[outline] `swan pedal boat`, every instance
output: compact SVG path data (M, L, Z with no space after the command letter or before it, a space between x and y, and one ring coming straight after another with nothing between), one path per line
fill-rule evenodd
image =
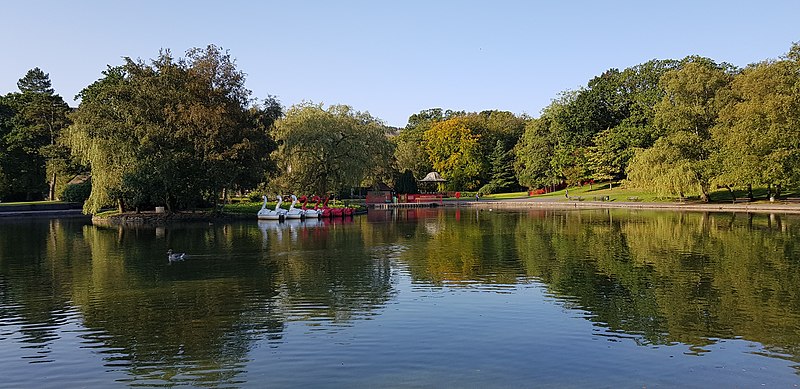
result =
M304 213L302 210L294 208L295 204L298 202L298 198L294 195L291 195L292 202L285 216L288 219L300 219L304 217Z
M274 210L266 209L267 196L263 196L264 204L263 202L262 208L258 211L257 215L259 220L281 220L285 218L287 211L279 207L282 203L282 198L279 194L277 197L276 195L277 201L276 206Z

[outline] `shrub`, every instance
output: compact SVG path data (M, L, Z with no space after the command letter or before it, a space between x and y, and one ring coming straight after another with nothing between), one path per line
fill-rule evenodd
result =
M497 193L498 191L498 187L492 183L488 183L480 188L478 192L479 196L484 196L490 194Z
M62 200L68 202L82 203L87 200L91 192L91 180L84 181L86 182L75 184L70 184L65 188L61 197Z

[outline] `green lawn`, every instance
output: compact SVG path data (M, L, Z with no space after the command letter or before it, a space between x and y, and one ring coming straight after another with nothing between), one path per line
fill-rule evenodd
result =
M510 193L502 193L487 195L481 198L493 200L507 199L511 199L528 198L528 192L512 192ZM474 194L473 197L474 199Z
M242 202L238 203L226 204L223 209L223 212L227 213L240 214L256 214L261 208L263 201L261 202ZM276 202L267 203L267 209L274 209Z
M118 214L120 213L118 209L113 209L111 210L104 211L96 214L93 216L100 217L107 217Z
M611 188L609 188L609 183L601 183L590 186L588 185L572 187L565 189L541 195L537 195L532 197L559 197L567 201L567 192L571 198L581 198L584 200L591 200L604 198L608 197L608 201L621 201L666 202L678 201L678 198L668 197L663 197L651 192L635 189L631 189L622 187L617 183L611 183Z
M620 182L606 182L592 185L576 186L540 195L528 196L528 192L500 193L481 197L490 200L529 198L556 198L566 201L570 201L567 197L567 190L572 201L577 200L589 201L607 199L606 201L628 202L632 201L651 202L673 202L684 201L693 202L700 201L699 196L690 196L682 200L676 196L660 196L655 193L638 189L625 188ZM731 193L726 189L718 189L710 193L711 202L718 203L732 202ZM753 188L754 201L767 201L767 188ZM781 192L781 198L800 196L800 191L785 189ZM747 191L743 189L738 189L733 191L738 201L747 197ZM467 200L474 198L474 192L471 197L461 197Z
M31 205L38 205L59 204L64 204L64 202L60 201L32 201L28 202L16 202L4 203L0 202L0 206L10 206Z

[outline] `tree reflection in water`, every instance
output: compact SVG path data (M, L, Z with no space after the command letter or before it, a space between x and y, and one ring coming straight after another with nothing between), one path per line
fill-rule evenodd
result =
M379 317L387 304L397 298L399 280L406 277L413 285L429 288L475 288L493 293L514 290L516 285L534 283L545 288L562 306L588 312L584 317L612 334L627 337L646 347L682 343L700 355L721 339L743 339L762 344L769 355L800 363L800 246L800 218L794 216L712 213L649 212L625 210L493 212L465 208L456 210L423 209L371 212L367 218L280 223L189 224L155 228L96 228L81 220L17 221L0 224L0 340L16 340L24 357L45 361L55 359L48 350L63 337L63 326L79 323L81 344L103 356L106 368L121 373L138 384L238 385L243 382L253 350L260 345L281 348L289 325L306 326L309 331L335 333L361 320ZM191 254L189 260L169 265L166 255L168 247Z
M402 255L400 260L409 263L413 280L452 287L475 284L510 284L534 280L542 282L565 306L588 311L593 322L612 331L630 334L642 345L688 344L696 354L719 339L740 338L761 343L776 356L800 363L800 274L800 218L791 216L752 214L627 211L623 210L498 212L458 210L458 223L452 214L431 214L424 217L410 234L418 237ZM391 220L415 220L401 211L392 215ZM430 228L431 220L440 224Z
M391 272L387 262L377 261L360 236L335 225L320 223L316 226L284 224L279 228L248 224L209 226L200 224L153 228L97 228L87 224L55 221L48 225L38 221L13 226L20 234L0 233L0 281L2 285L0 318L3 322L21 323L23 342L37 344L40 349L57 340L60 313L74 306L85 329L81 335L85 347L98 348L105 357L107 367L123 370L136 384L190 382L195 385L237 384L246 364L248 353L260 339L279 347L287 321L327 321L331 330L384 304L391 296ZM170 247L187 251L191 256L184 262L169 264L165 250Z

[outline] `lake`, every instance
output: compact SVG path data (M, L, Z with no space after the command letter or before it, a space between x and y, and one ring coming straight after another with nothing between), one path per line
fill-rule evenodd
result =
M412 387L416 388L601 387L797 387L800 383L800 216L612 210L557 211L553 210L497 211L453 208L377 211L350 220L176 224L164 227L100 228L83 219L0 219L0 386L18 388L162 386L234 387ZM166 252L170 249L189 254L185 261L169 263Z

